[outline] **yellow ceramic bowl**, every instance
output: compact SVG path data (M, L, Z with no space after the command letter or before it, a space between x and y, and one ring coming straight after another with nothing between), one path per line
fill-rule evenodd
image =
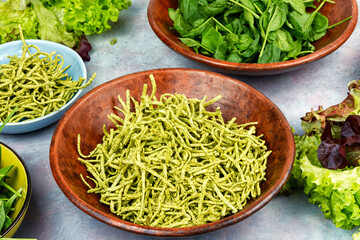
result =
M23 220L30 202L31 194L31 181L29 172L20 156L8 146L0 142L1 151L0 162L0 168L2 168L10 165L14 165L14 167L9 173L9 179L7 179L7 183L15 189L23 188L22 195L24 196L16 199L14 205L14 211L10 215L12 223L8 229L1 233L1 238L11 238L15 233L21 224Z

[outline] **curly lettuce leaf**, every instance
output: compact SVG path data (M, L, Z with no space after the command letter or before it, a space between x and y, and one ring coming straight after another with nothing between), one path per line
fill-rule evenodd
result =
M37 16L39 21L39 37L42 39L56 42L61 43L70 47L73 48L76 46L79 36L71 32L67 31L66 27L60 23L54 13L50 10L44 7L40 0L30 0L34 7Z
M347 98L339 104L332 106L324 110L320 105L319 110L309 112L302 118L302 126L305 133L303 136L294 135L296 150L294 164L290 178L281 192L286 193L297 187L303 188L304 192L309 196L309 202L320 207L326 218L330 218L337 227L349 229L360 225L360 168L358 164L360 157L360 121L359 112L360 114L360 81L351 81L348 86L349 92ZM323 141L332 145L322 155L331 155L332 146L336 145L340 147L336 154L346 158L352 163L341 169L328 169L322 166L323 162L319 162L318 153L319 147Z
M5 2L0 1L0 44L11 41L20 39L19 24L22 26L23 34L26 39L38 39L38 33L39 23L33 7L24 7L23 1L21 5L19 1L9 0Z
M101 33L112 28L110 23L118 20L120 11L128 8L131 4L131 0L104 0L100 1L90 0L71 0L67 1L47 0L7 0L5 1L0 1L0 44L11 41L20 39L20 35L18 26L21 25L25 39L43 39L56 42L61 43L76 50L84 60L90 60L88 53L91 49L91 45L84 36L96 33Z
M347 98L340 103L336 105L331 106L324 110L322 106L319 106L319 110L308 112L305 116L301 118L302 122L301 123L305 133L318 132L324 129L327 121L338 122L344 122L349 115L360 115L360 80L353 80L348 85L348 90L349 90Z
M317 150L321 141L319 133L311 136L307 135L299 136L295 135L296 153L293 170L290 179L296 184L289 187L302 187L307 195L309 195L309 202L320 207L324 214L325 218L330 218L337 227L346 229L350 229L354 226L360 225L360 168L356 167L347 167L343 169L334 170L323 168L320 163L317 157Z
M320 162L317 159L317 151L318 147L321 142L320 134L310 136L304 135L300 136L298 135L294 135L294 139L296 148L295 158L294 163L291 174L288 180L282 190L281 193L285 194L289 194L295 189L303 187L305 179L302 179L301 175L302 173L300 166L300 156L305 155L309 158L313 160L313 165L317 166L321 166Z
M331 128L331 124L327 122L324 130L321 135L321 143L318 148L317 155L318 158L324 168L333 169L340 169L344 168L348 165L348 161L345 156L342 155L340 150L342 147L342 140L337 138L334 138L332 134Z
M131 0L105 0L101 1L89 0L70 0L66 1L46 0L41 0L45 6L53 11L56 15L59 20L65 25L67 30L72 31L79 35L81 34L90 35L96 33L101 33L107 30L111 29L110 22L116 22L119 16L119 12L128 8L131 4Z
M42 39L61 43L71 48L75 47L80 38L80 37L73 33L66 30L65 26L60 23L54 13L50 10L44 7L42 3L38 0L8 0L4 2L0 1L0 43L4 43L6 42L20 39L19 26L20 24L25 39Z
M350 168L339 170L333 170L327 169L313 165L307 157L304 155L299 159L302 178L306 180L304 183L304 192L310 196L309 200L313 205L318 205L324 213L325 218L329 218L332 219L334 224L338 227L346 229L350 229L354 226L358 226L360 223L360 168Z

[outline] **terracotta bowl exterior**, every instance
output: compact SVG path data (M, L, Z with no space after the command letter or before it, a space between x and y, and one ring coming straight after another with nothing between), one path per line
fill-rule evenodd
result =
M135 233L158 236L186 236L208 232L236 223L248 217L266 205L279 191L288 179L293 163L295 151L294 139L290 126L281 111L265 96L251 87L239 81L213 72L188 69L158 69L126 75L105 83L88 92L71 107L64 115L59 122L52 138L50 149L50 164L53 176L58 185L69 200L83 211L96 219L115 227ZM150 86L149 74L153 74L156 80L158 96L165 93L180 93L190 97L202 98L206 95L210 99L220 94L224 97L211 106L220 108L226 121L234 117L238 118L237 122L241 123L257 121L257 134L263 134L269 148L273 151L268 160L268 167L266 175L267 180L261 184L262 193L259 197L250 201L242 211L215 222L192 227L180 228L158 228L139 225L123 220L111 213L108 206L99 202L99 194L87 194L87 188L80 178L80 173L84 176L88 175L85 165L76 160L79 156L77 152L77 134L81 135L81 148L83 153L87 154L102 140L104 123L108 129L114 126L106 116L111 113L115 113L114 106L120 106L118 102L118 94L125 100L125 92L128 88L138 102L145 82ZM152 88L148 86L148 95Z
M147 12L149 22L153 30L160 40L164 42L169 47L178 53L195 61L208 65L221 72L243 75L266 75L277 74L295 70L308 64L314 61L322 58L338 49L350 36L354 30L358 19L358 8L356 0L337 0L335 4L326 3L319 11L329 19L329 26L342 20L352 16L352 19L333 28L329 29L327 33L324 37L313 43L316 49L315 52L296 59L283 62L261 64L249 63L237 63L219 60L206 56L200 54L196 54L193 50L184 44L178 39L179 35L176 30L172 29L173 23L169 17L167 9L172 8L176 9L178 6L178 0L150 0Z

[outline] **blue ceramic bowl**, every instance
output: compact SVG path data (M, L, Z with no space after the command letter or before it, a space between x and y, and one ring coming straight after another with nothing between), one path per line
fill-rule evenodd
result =
M83 61L79 55L72 49L68 47L54 42L43 40L26 40L27 45L35 45L43 52L51 53L52 51L56 51L56 53L62 55L64 62L64 67L70 65L71 67L65 72L72 76L74 81L78 81L79 77L84 77L87 81L87 73L85 65ZM29 132L37 130L47 126L59 120L67 109L78 99L81 94L82 90L80 89L68 103L58 110L50 113L42 117L31 120L14 123L7 123L5 127L3 128L2 133L9 134L17 134ZM19 41L14 41L3 44L0 45L0 65L5 64L9 62L8 56L21 55L22 51L21 47L23 44L21 40L17 40ZM31 51L35 52L35 49L30 49L30 53ZM87 83L85 80L83 84Z

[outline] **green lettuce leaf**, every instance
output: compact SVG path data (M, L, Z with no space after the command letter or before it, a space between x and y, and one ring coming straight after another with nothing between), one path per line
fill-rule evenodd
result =
M37 17L39 21L39 37L44 40L47 40L64 44L72 48L76 46L77 40L81 37L71 32L67 31L66 27L60 23L58 19L55 15L54 12L44 7L40 0L30 0L34 7Z
M295 135L296 153L293 170L290 179L292 179L287 185L288 189L296 187L302 187L307 195L309 195L309 202L320 207L324 213L324 217L332 219L333 223L338 227L346 229L350 229L354 226L360 225L360 167L348 167L343 169L333 170L323 168L317 158L317 149L320 143L320 134L310 136L306 135L300 136Z
M44 6L52 10L60 21L65 25L68 31L72 31L80 35L82 34L89 35L96 33L101 33L112 28L111 27L110 22L116 22L119 16L119 12L128 8L131 4L131 0L105 0L101 1L89 0L69 0L65 1L45 0L40 0L43 2Z
M321 143L320 134L316 134L311 136L303 135L302 136L294 135L294 139L296 148L295 158L293 168L289 179L281 191L284 194L289 194L295 189L303 187L306 179L302 179L302 171L300 167L301 164L299 160L304 154L308 159L312 159L313 163L312 164L316 166L321 166L320 162L317 159L317 149L320 143Z
M12 0L5 1L7 2L0 1L0 44L10 41L16 40L20 39L20 34L18 26L21 24L24 36L27 39L35 39L39 38L38 35L39 21L38 23L37 17L34 10L32 6L27 8L22 5L18 4L20 2Z
M69 31L60 23L54 13L50 10L44 7L42 3L38 0L8 0L4 2L0 1L0 44L6 42L20 39L19 26L20 24L25 39L42 39L56 42L64 44L72 48L75 47L80 38L80 37Z
M360 81L351 81L348 85L349 92L347 98L340 103L324 110L321 105L318 110L309 112L302 118L302 126L305 133L303 136L294 135L296 150L294 164L290 178L282 190L282 193L289 193L295 188L303 188L304 192L309 196L309 202L320 207L323 213L325 218L330 218L337 227L349 229L360 225L360 167L356 166L348 166L342 169L333 170L322 167L318 157L317 151L321 142L321 136L327 123L331 123L331 133L334 138L340 138L345 121L350 115L359 115L360 111ZM359 152L354 148L354 153L355 155ZM357 159L357 156L352 156Z
M117 22L120 11L128 8L131 4L131 0L104 0L100 1L90 0L71 0L67 1L47 0L7 0L5 1L0 1L0 44L11 41L20 39L19 28L20 24L25 38L26 39L43 39L56 42L61 43L76 50L84 60L90 60L88 53L92 48L85 36L96 33L101 33L111 28L111 22Z
M360 208L359 204L360 198L360 168L351 168L343 170L333 170L327 169L313 165L307 157L303 155L303 157L299 159L302 172L302 178L306 180L304 183L304 192L310 196L309 201L310 202L315 205L319 205L324 214L325 218L331 218L336 226L346 229L350 229L354 226L358 226L360 223Z

